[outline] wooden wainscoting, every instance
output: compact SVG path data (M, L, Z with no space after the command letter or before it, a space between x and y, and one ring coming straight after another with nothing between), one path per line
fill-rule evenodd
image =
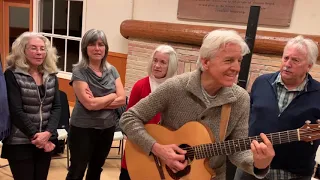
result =
M109 52L107 59L107 61L111 64L116 68L120 75L120 77L124 86L125 83L126 66L127 62L127 54L117 53L113 52Z
M123 84L124 85L125 83L126 66L127 60L127 54L117 53L113 52L109 52L108 56L107 61L114 66L118 71ZM68 79L58 78L59 80L59 89L65 92L67 95L69 103L70 106L74 106L76 98L72 87L69 84L70 80Z
M69 85L70 80L68 79L58 78L59 84L59 88L60 90L65 92L67 95L68 100L69 102L69 106L74 106L75 102L75 96L72 86Z

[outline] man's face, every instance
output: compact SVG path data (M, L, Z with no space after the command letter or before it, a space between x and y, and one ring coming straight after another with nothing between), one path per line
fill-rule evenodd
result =
M306 48L302 49L298 49L295 47L289 47L284 50L284 52L282 57L281 70L280 68L281 76L281 77L284 83L289 82L299 82L305 78L306 74L310 69L313 65L309 63L307 56L307 52Z
M236 83L237 76L240 70L240 67L242 59L241 48L239 45L232 43L227 43L225 46L220 48L215 55L212 60L202 60L202 64L204 69L204 71L208 72L208 73L217 84L219 86L224 87L228 87L232 86L235 81Z

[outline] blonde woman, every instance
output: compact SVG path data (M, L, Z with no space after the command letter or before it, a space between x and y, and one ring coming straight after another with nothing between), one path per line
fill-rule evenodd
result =
M57 138L57 128L60 117L61 108L59 95L58 82L56 75L57 71L56 63L57 59L56 49L51 47L48 39L40 34L32 32L25 32L18 37L13 44L11 54L7 57L8 67L4 74L5 74L8 96L11 121L11 133L4 141L2 152L2 158L8 159L11 171L15 180L46 180L51 160L51 152L55 147L54 142Z

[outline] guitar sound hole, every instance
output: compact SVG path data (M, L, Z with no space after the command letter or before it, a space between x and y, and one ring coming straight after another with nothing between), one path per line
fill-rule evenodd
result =
M168 173L172 179L177 180L189 174L191 170L191 168L190 164L194 159L194 151L192 147L186 144L183 144L179 146L181 148L187 150L187 152L185 156L185 161L188 161L188 164L185 169L182 170L175 173L166 165L166 169Z

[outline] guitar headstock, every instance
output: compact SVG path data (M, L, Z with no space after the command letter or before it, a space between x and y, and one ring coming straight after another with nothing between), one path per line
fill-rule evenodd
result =
M311 121L309 120L305 121L305 125L300 128L299 129L299 133L300 141L304 141L308 142L320 139L320 121L318 118L317 123L318 124L311 124Z

